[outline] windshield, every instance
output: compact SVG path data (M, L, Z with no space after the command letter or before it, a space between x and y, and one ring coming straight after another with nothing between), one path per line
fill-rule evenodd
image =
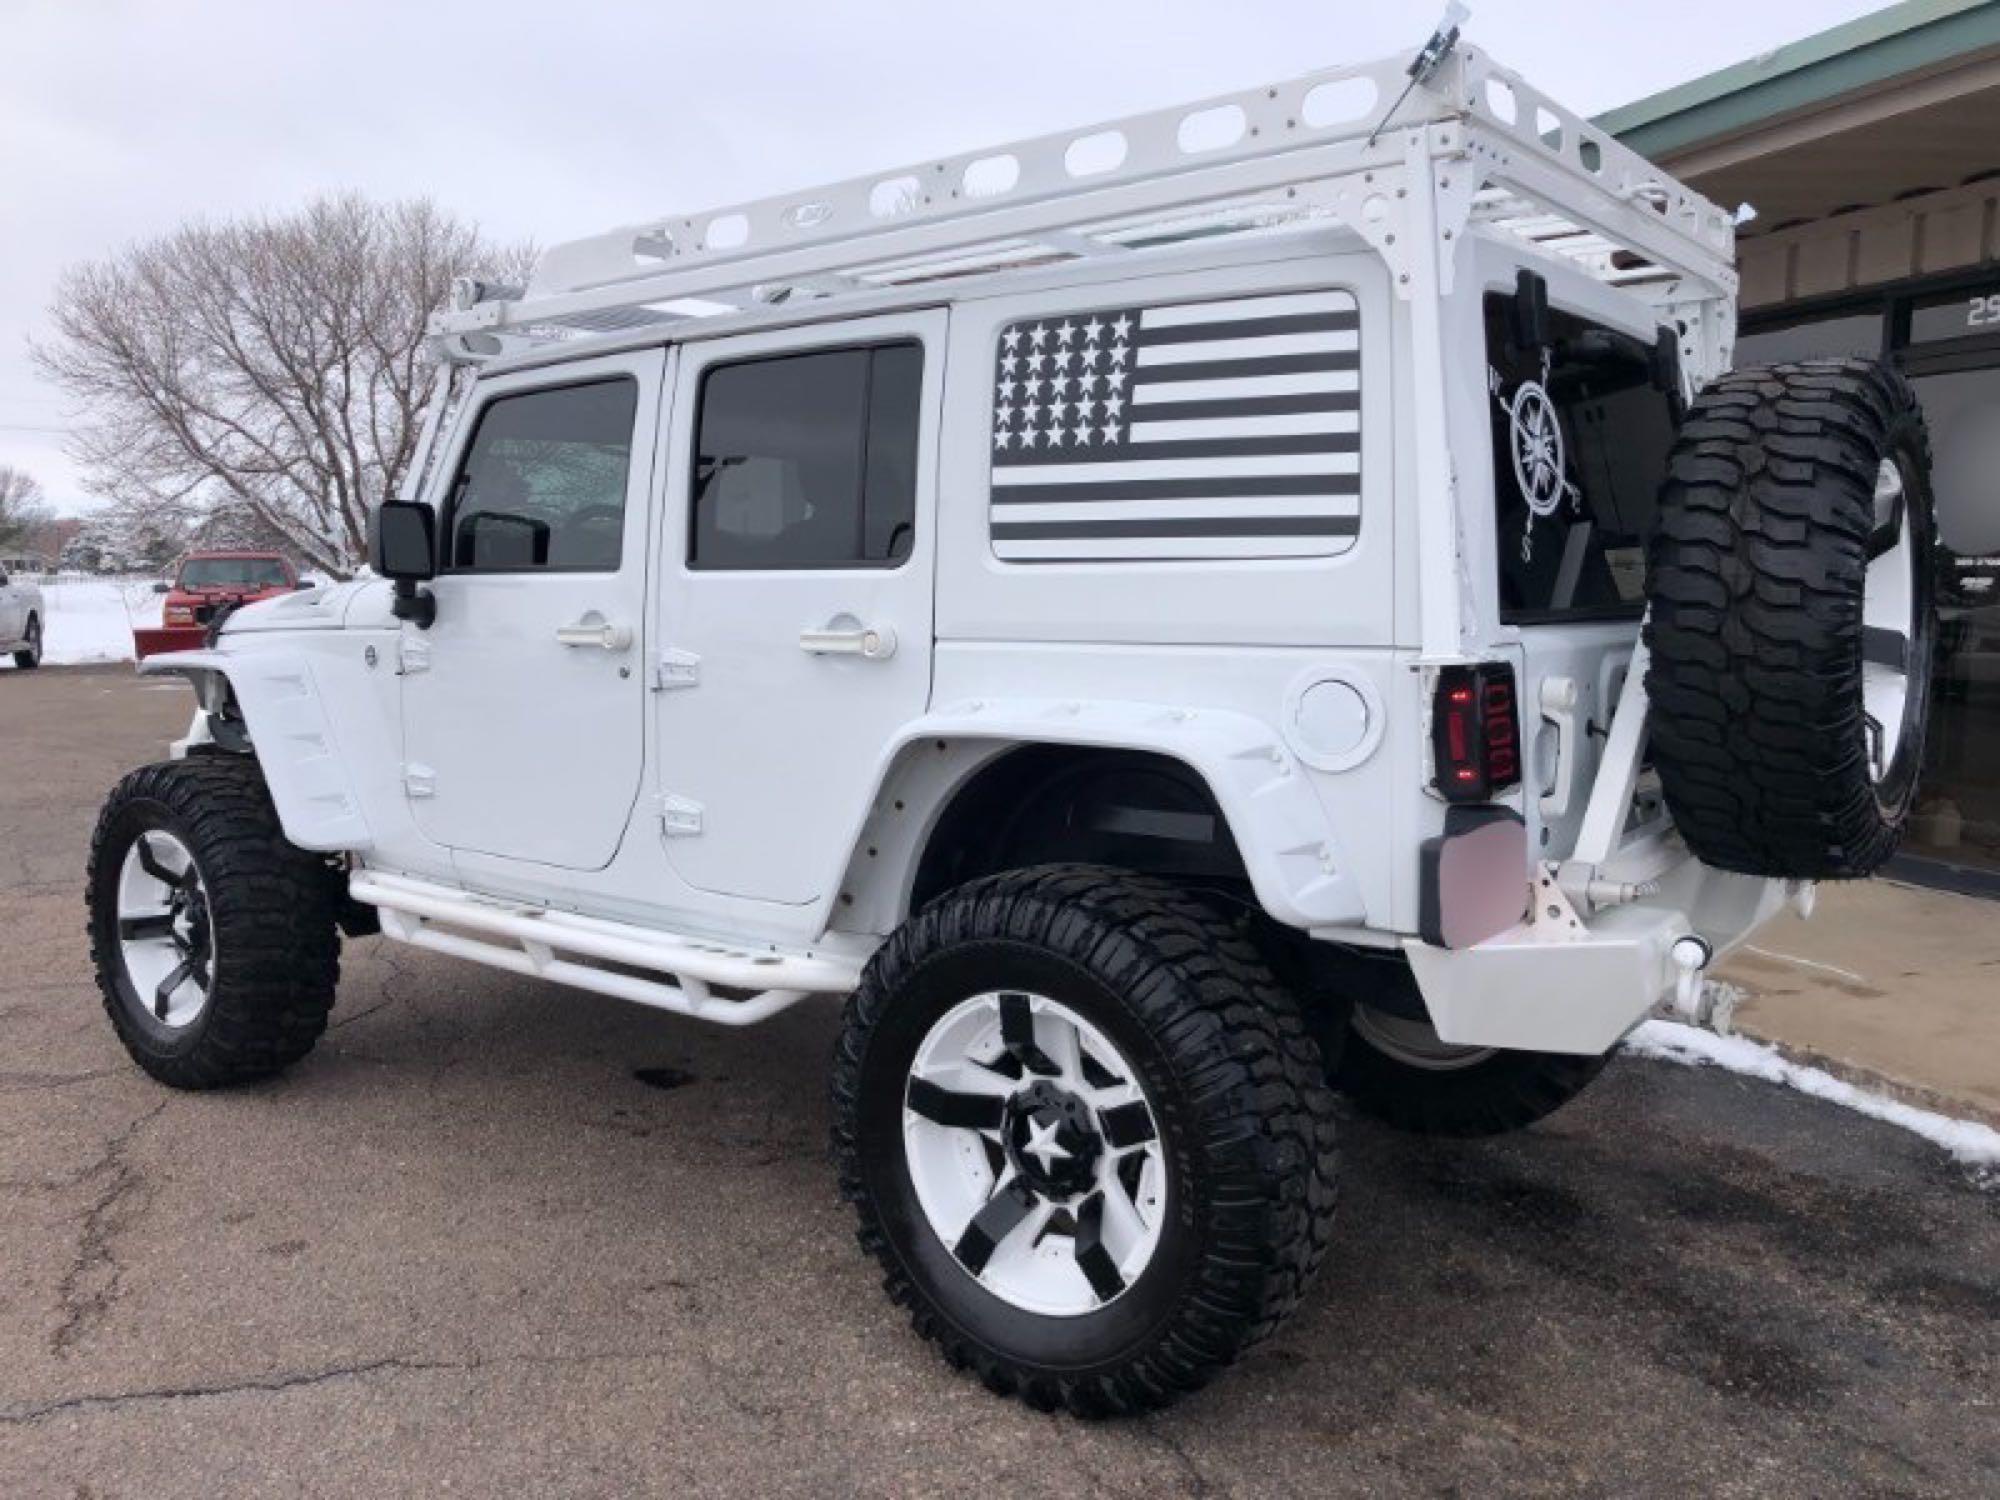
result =
M1485 301L1501 613L1506 624L1639 614L1644 602L1644 550L1678 417L1676 398L1656 384L1651 346L1556 308L1548 310L1548 343L1526 350L1513 344L1510 296L1493 292Z
M291 583L282 562L275 558L248 557L190 559L182 564L179 582L182 589L287 587Z

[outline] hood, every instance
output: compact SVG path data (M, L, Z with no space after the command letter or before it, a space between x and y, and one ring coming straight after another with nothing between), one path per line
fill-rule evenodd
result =
M289 593L239 607L228 616L223 635L265 631L340 628L345 622L349 607L356 595L368 587L370 580L357 580Z

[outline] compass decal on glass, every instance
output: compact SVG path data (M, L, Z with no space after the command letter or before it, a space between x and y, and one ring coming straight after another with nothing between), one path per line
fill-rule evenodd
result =
M1565 443L1556 408L1546 389L1548 350L1543 349L1543 380L1523 379L1510 398L1502 394L1499 372L1488 370L1493 396L1508 417L1512 466L1517 487L1529 512L1521 540L1522 562L1532 561L1534 520L1552 515L1566 499L1575 500L1578 490L1567 478Z
M1511 429L1513 466L1517 485L1532 514L1543 518L1557 510L1568 490L1564 477L1565 454L1561 429L1552 403L1541 383L1531 380L1521 383L1508 407Z

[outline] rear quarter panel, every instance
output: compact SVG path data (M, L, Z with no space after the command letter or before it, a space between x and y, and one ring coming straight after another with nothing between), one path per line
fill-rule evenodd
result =
M1388 646L1393 632L1395 446L1392 383L1396 377L1394 306L1385 271L1371 252L1357 251L976 298L954 304L941 455L937 629L940 640L1140 641L1149 643ZM1352 546L1330 557L1138 562L1011 562L996 557L988 520L994 445L995 367L1002 329L1024 319L1059 319L1104 308L1189 303L1336 288L1350 290L1360 308L1360 523Z

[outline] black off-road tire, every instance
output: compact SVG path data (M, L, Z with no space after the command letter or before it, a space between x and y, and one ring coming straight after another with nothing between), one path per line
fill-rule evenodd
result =
M198 754L184 760L149 765L125 776L105 802L92 841L87 880L90 940L97 981L110 1020L134 1061L154 1078L176 1088L200 1090L245 1083L275 1074L308 1054L325 1029L338 981L339 935L334 921L339 882L322 857L288 843L255 760L244 755ZM182 1029L163 1027L132 987L122 958L118 930L118 885L125 856L141 832L166 830L190 850L205 888L214 949L212 983L203 1013Z
M12 654L16 668L23 670L35 670L42 664L42 627L39 617L31 614L28 618L26 628L26 643Z
M1916 795L1936 629L1931 605L1933 532L1927 439L1916 397L1900 374L1875 361L1837 358L1754 368L1723 376L1697 398L1673 450L1649 553L1651 748L1670 810L1690 848L1708 865L1757 876L1858 879L1871 873L1892 853ZM1864 581L1874 526L1877 467L1887 457L1904 471L1905 523L1918 550L1913 584L1917 607L1907 651L1909 689L1897 754L1878 781L1872 775L1862 692Z
M1349 1034L1333 1074L1335 1085L1361 1112L1412 1134L1460 1138L1493 1136L1519 1130L1546 1117L1580 1094L1602 1071L1611 1055L1587 1056L1490 1048L1450 1068L1425 1068L1389 1055L1357 1031Z
M1294 1003L1226 915L1169 883L1100 867L1038 867L987 877L948 893L903 926L877 954L847 1007L833 1072L834 1144L843 1192L859 1212L859 1243L881 1263L886 1290L955 1367L974 1371L992 1391L1089 1417L1147 1412L1199 1387L1271 1331L1297 1303L1327 1250L1335 1201L1334 1106ZM1154 1257L1115 1301L1080 1317L1045 1317L1019 1309L986 1289L955 1260L916 1202L903 1146L903 1107L911 1061L929 1026L967 996L1014 986L1053 996L1107 1033L1142 1077L1165 1149L1171 1207Z

